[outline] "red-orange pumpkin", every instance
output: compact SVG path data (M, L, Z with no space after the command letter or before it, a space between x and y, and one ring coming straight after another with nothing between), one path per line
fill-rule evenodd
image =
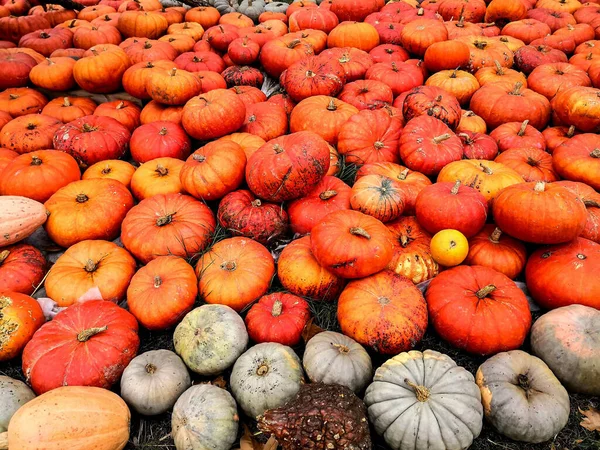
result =
M0 324L2 328L2 339L0 342L0 361L6 361L18 356L37 330L44 324L45 318L42 309L37 301L27 295L16 292L2 290L0 293L0 313L2 317Z
M600 140L597 134L585 133L573 137L556 148L552 155L554 170L562 177L569 180L582 182L587 184L596 190L600 190Z
M135 161L143 163L157 158L166 157L170 157L185 160L190 154L191 143L189 138L181 126L172 122L163 121L159 121L143 125L133 131L129 145L132 157Z
M0 291L11 291L31 295L35 289L42 281L46 272L47 261L41 251L30 245L24 244L17 244L15 245L3 248L0 252Z

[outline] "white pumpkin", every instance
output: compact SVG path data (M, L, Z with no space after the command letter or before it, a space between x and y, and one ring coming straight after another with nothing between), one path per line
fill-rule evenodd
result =
M372 377L372 367L371 358L363 347L351 338L339 333L327 331L316 335L308 341L303 357L303 364L305 372L312 382L320 382L326 384L339 384L347 387L356 392L360 391L368 384Z
M23 405L34 398L35 398L35 394L24 382L5 376L0 376L0 432L4 432L7 431L9 422L16 411Z
M210 384L199 384L191 387L183 393L174 405L172 417L172 435L177 450L229 450L237 438L239 420L236 403L232 396L225 390Z
M207 376L218 374L231 366L244 351L248 343L248 334L243 319L229 306L212 304L198 307L188 313L176 328L173 336L175 351L183 360L189 369L199 374Z
M163 413L171 409L181 394L191 386L191 380L187 368L179 356L168 350L161 349L147 352L139 355L132 360L124 371L121 380L121 397L137 412L144 415L155 415Z
M432 350L425 350L425 352L413 351L401 353L387 361L376 370L373 381L367 388L364 400L367 406L370 420L378 434L383 436L387 444L394 450L463 450L468 448L481 431L483 423L483 411L479 389L472 374L458 365L448 356Z
M291 348L278 343L261 343L251 348L240 357L234 365L230 379L231 390L240 406L248 416L254 418L262 414L267 410L281 406L296 395L303 380L302 366L298 357Z

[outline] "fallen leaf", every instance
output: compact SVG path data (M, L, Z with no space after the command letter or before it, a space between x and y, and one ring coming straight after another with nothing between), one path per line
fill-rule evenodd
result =
M240 441L240 446L239 450L277 450L278 446L278 443L274 437L270 437L268 441L264 444L257 441L248 427L244 423L244 433Z
M223 376L220 376L212 380L210 384L219 387L223 389L226 389L227 387L227 383Z
M317 334L321 333L321 332L325 331L324 329L315 324L314 325L314 320L311 318L307 323L303 330L302 335L302 337L305 343L306 343L313 337Z
M272 436L271 436L268 441L264 444L263 450L277 450L278 446L278 443L276 439Z
M585 417L580 423L582 427L590 431L600 431L600 411L594 408L590 408L586 410L579 408L579 412Z

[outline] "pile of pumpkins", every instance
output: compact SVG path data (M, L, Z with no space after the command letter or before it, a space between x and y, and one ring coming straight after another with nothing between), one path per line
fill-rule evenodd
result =
M571 405L567 391L600 396L600 53L600 5L572 0L430 0L331 0L265 4L262 0L216 0L212 6L163 7L158 0L83 0L79 11L57 5L35 6L27 0L0 0L0 338L0 370L8 360L21 361L24 382L0 375L0 448L123 449L129 441L131 412L150 417L172 411L172 437L177 450L230 450L240 438L240 416L253 420L285 450L371 448L369 429L393 449L466 449L479 437L484 420L509 439L533 444L550 440L567 424ZM474 376L442 352L413 350L428 331L461 351L487 357ZM335 305L339 327L301 341L321 304ZM173 348L140 353L139 328L173 333ZM193 378L210 379L226 373L229 387L192 383ZM377 368L371 358L377 353L389 359ZM546 312L533 321L531 308Z

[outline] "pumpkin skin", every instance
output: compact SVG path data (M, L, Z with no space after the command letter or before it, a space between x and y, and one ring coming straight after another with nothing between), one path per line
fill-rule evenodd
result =
M5 376L0 376L0 401L4 407L0 415L0 432L3 433L7 431L10 420L19 408L29 401L36 397L31 389L24 382Z
M0 361L7 361L18 356L35 333L45 323L45 319L42 309L37 301L27 295L16 292L2 290L0 293L0 330L2 333L2 338L0 341Z
M342 47L350 47L359 49L368 52L379 45L380 41L379 35L376 28L371 24L364 22L343 21L329 32L327 40L327 48Z
M62 386L30 401L15 413L9 426L8 438L12 444L24 449L45 448L49 450L58 450L64 447L65 435L70 440L69 447L74 450L83 450L93 448L100 450L122 450L129 441L130 413L126 404L118 395L105 389L86 386Z
M479 266L460 266L442 272L430 284L426 293L426 298L431 322L441 337L453 345L470 353L485 355L516 349L522 345L531 325L531 315L525 294L505 275L490 268Z
M46 272L47 261L41 251L31 245L23 244L16 245L7 247L0 250L0 290L3 291L7 290L24 294L31 295L36 287L40 284L43 279Z
M52 148L52 137L62 124L56 118L44 115L36 114L28 114L17 117L6 124L2 129L0 136L0 146L13 150L20 154L28 153L33 151Z
M262 297L249 310L245 320L250 339L257 343L272 342L290 346L300 343L301 335L310 317L309 304L300 297L286 293L273 293Z
M47 211L43 204L27 198L18 196L0 196L0 236L2 237L0 241L0 248L13 244L31 235L42 225L47 221Z
M267 102L260 102L246 106L246 115L244 123L240 131L245 133L249 133L261 137L263 140L268 141L285 134L288 129L288 118L284 108L279 105Z
M421 293L410 280L389 270L383 270L374 275L350 282L341 294L338 300L337 316L343 333L362 344L373 348L376 352L384 354L394 354L411 349L421 340L427 327L427 314L425 301Z
M180 319L192 309L198 292L197 281L194 270L184 259L174 256L160 256L151 261L133 276L127 290L127 301L129 310L144 327L150 330L161 330L169 328L179 323Z
M14 118L28 114L37 114L41 112L43 108L48 102L47 98L42 94L35 90L30 88L9 88L0 93L0 110L7 112Z
M136 104L127 100L122 101L120 100L115 100L115 101L103 103L98 106L94 112L95 117L96 116L110 117L116 120L124 126L131 132L140 125L141 108Z
M594 88L575 86L558 93L556 97L552 100L552 106L558 119L563 123L567 125L574 125L579 131L594 133L600 131L600 122L598 110L600 106L600 90Z
M130 60L126 53L121 49L112 44L103 44L101 45L92 47L86 52L85 56L77 61L73 67L73 75L75 80L80 87L88 92L99 93L109 93L118 91L121 86L121 80L124 73L130 65Z
M559 177L553 169L552 160L552 156L546 152L537 148L514 148L501 153L494 161L499 162L513 169L522 176L526 182L538 181L551 182L558 181Z
M132 156L135 161L143 163L153 159L164 157L170 157L185 160L190 154L191 143L189 138L181 126L171 122L161 121L143 125L135 130L132 134L131 139L129 144Z
M77 119L59 128L53 138L54 149L67 152L77 160L81 167L87 167L102 160L111 159L118 159L124 155L131 135L128 129L112 117L104 117L92 115Z
M216 89L192 98L187 102L183 109L182 120L182 124L187 133L194 138L200 140L207 140L217 138L232 133L241 127L244 121L245 115L245 107L243 103L233 92L223 89Z
M263 139L258 136L247 133L235 133L228 135L219 139L225 141L230 140L240 145L244 151L248 160L252 154L256 152L260 147L266 143Z
M160 194L143 200L137 205L132 208L123 221L121 232L121 239L125 247L139 260L146 263L159 256L172 255L188 258L205 249L209 243L216 226L216 221L210 209L203 203L190 196L179 194Z
M0 57L0 67L5 75L5 77L0 83L1 89L21 87L27 86L30 76L31 70L36 66L37 62L32 56L22 53L16 53L14 54L5 54Z
M266 293L270 285L275 269L273 257L265 247L257 242L241 237L235 237L222 240L216 244L200 258L195 270L199 280L199 292L202 299L208 303L214 303L226 305L239 312L251 303Z
M341 210L330 213L317 225L311 230L311 250L319 264L337 276L344 278L362 278L377 272L384 268L391 260L393 253L392 235L380 221L357 211Z
M112 242L97 240L87 240L71 246L64 254L60 256L49 272L45 282L45 288L48 295L61 307L70 306L92 290L97 290L94 294L104 300L116 303L125 298L125 293L136 268L135 261L128 252Z
M498 154L498 146L493 138L485 134L465 130L457 134L463 144L463 156L467 159L478 159L493 160Z
M374 80L357 80L345 85L338 97L341 100L355 107L360 110L371 109L378 109L383 107L386 103L390 105L393 101L393 94L391 88L382 82Z
M368 386L365 396L370 421L379 435L383 436L390 447L395 449L420 450L431 448L431 442L437 442L443 435L444 448L460 450L466 450L480 433L483 425L483 412L481 404L481 396L472 374L462 367L458 366L449 356L432 350L412 351L400 354L390 359L377 369L372 383ZM446 417L446 410L452 415ZM426 417L433 420L431 425Z
M286 90L292 99L297 102L314 95L322 95L335 96L341 91L346 79L346 75L344 69L340 63L335 60L319 56L310 56L292 64L286 71L283 83Z
M267 410L281 406L294 397L298 391L303 380L303 372L300 360L291 348L277 343L262 343L254 346L238 358L233 367L230 382L232 392L240 406L249 417L256 417L262 414Z
M543 244L556 244L570 241L574 239L583 231L587 218L587 214L584 203L571 191L561 186L542 182L531 182L510 186L503 190L494 201L493 211L496 224L506 233L522 241Z
M175 330L173 337L175 351L183 360L188 368L194 372L204 376L218 374L232 365L245 350L248 343L248 335L242 318L230 308L224 305L204 305L190 311L179 324Z
M338 384L347 387L355 392L361 391L371 380L373 371L370 357L363 347L352 339L340 333L326 331L317 334L307 343L302 360L306 374L313 383Z
M137 199L142 200L156 195L163 194L181 193L183 190L180 180L180 173L184 163L180 160L174 158L164 157L151 160L138 167L131 179L131 191Z
M353 210L356 210L374 217L384 223L394 220L400 216L404 209L404 192L401 184L385 176L373 174L364 176L356 180L351 190L350 204Z
M467 265L488 267L502 273L512 279L516 278L522 271L525 266L527 258L527 252L525 246L519 241L505 234L493 224L488 224L477 234L469 239L469 252L465 261Z
M123 221L127 213L133 206L133 199L130 193L123 184L115 180L106 179L102 180L93 179L73 182L62 188L52 195L45 204L49 214L45 227L48 234L53 241L63 247L67 248L78 242L90 239L99 239L114 240L118 235Z
M552 309L573 304L580 304L598 309L600 305L599 300L600 284L596 275L600 258L600 244L583 238L578 238L568 243L546 248L540 248L531 255L526 265L525 276L529 291L538 304L547 309Z
M134 317L129 313L113 303L101 300L91 300L76 304L62 311L50 322L46 323L24 349L23 358L23 370L29 383L38 395L61 386L95 386L108 389L119 379L123 371L137 352L139 346L138 325Z
M582 182L589 185L596 190L600 190L600 181L598 177L600 174L600 141L597 134L585 133L573 137L556 148L552 155L553 163L553 167L560 176L568 180Z
M524 148L528 147L537 148L541 150L546 150L546 142L543 134L535 128L529 125L529 120L527 119L522 122L510 122L502 124L492 131L490 135L496 142L500 152L516 148Z
M91 99L83 97L64 97L53 99L47 104L42 111L42 114L53 117L64 123L68 123L85 116L92 115L97 108L97 104Z
M421 86L411 89L407 94L402 105L402 109L404 118L407 122L413 118L425 114L440 120L453 130L457 127L462 114L459 102L454 96L449 94L443 89L433 86Z
M303 131L273 139L261 147L250 157L246 166L246 180L251 191L260 198L269 201L278 202L294 199L305 195L312 190L325 175L329 168L330 158L330 152L327 143L319 136L312 132Z
M579 305L570 305L553 310L540 317L533 325L531 336L531 345L533 352L545 362L557 377L569 391L582 393L590 395L597 395L600 391L600 370L598 364L597 343L598 339L596 332L600 318L600 313L597 309Z
M163 413L171 409L179 398L191 385L191 380L185 364L175 353L164 349L159 349L140 354L132 360L123 373L120 384L120 396L139 413L147 416L151 416Z
M80 179L80 171L77 163L74 158L65 153L51 150L41 150L21 155L10 162L3 171L0 181L0 195L14 195L27 197L42 203L46 202L56 191L70 183Z
M524 442L537 443L547 441L557 434L568 422L570 403L567 392L545 363L540 359L519 350L514 350L495 355L482 364L477 371L476 381L481 391L481 397L486 418L500 433L514 440ZM539 410L547 411L547 414L535 414Z
M171 420L172 424L172 434L177 449L191 448L204 449L207 442L211 443L214 450L229 450L236 440L238 432L238 424L239 420L236 402L228 391L210 384L199 384L191 387L181 395L175 404Z
M99 179L109 178L120 182L129 188L130 187L131 179L136 170L134 166L125 161L119 160L105 160L107 161L102 161L91 166L83 173L82 178L84 180L101 178Z

